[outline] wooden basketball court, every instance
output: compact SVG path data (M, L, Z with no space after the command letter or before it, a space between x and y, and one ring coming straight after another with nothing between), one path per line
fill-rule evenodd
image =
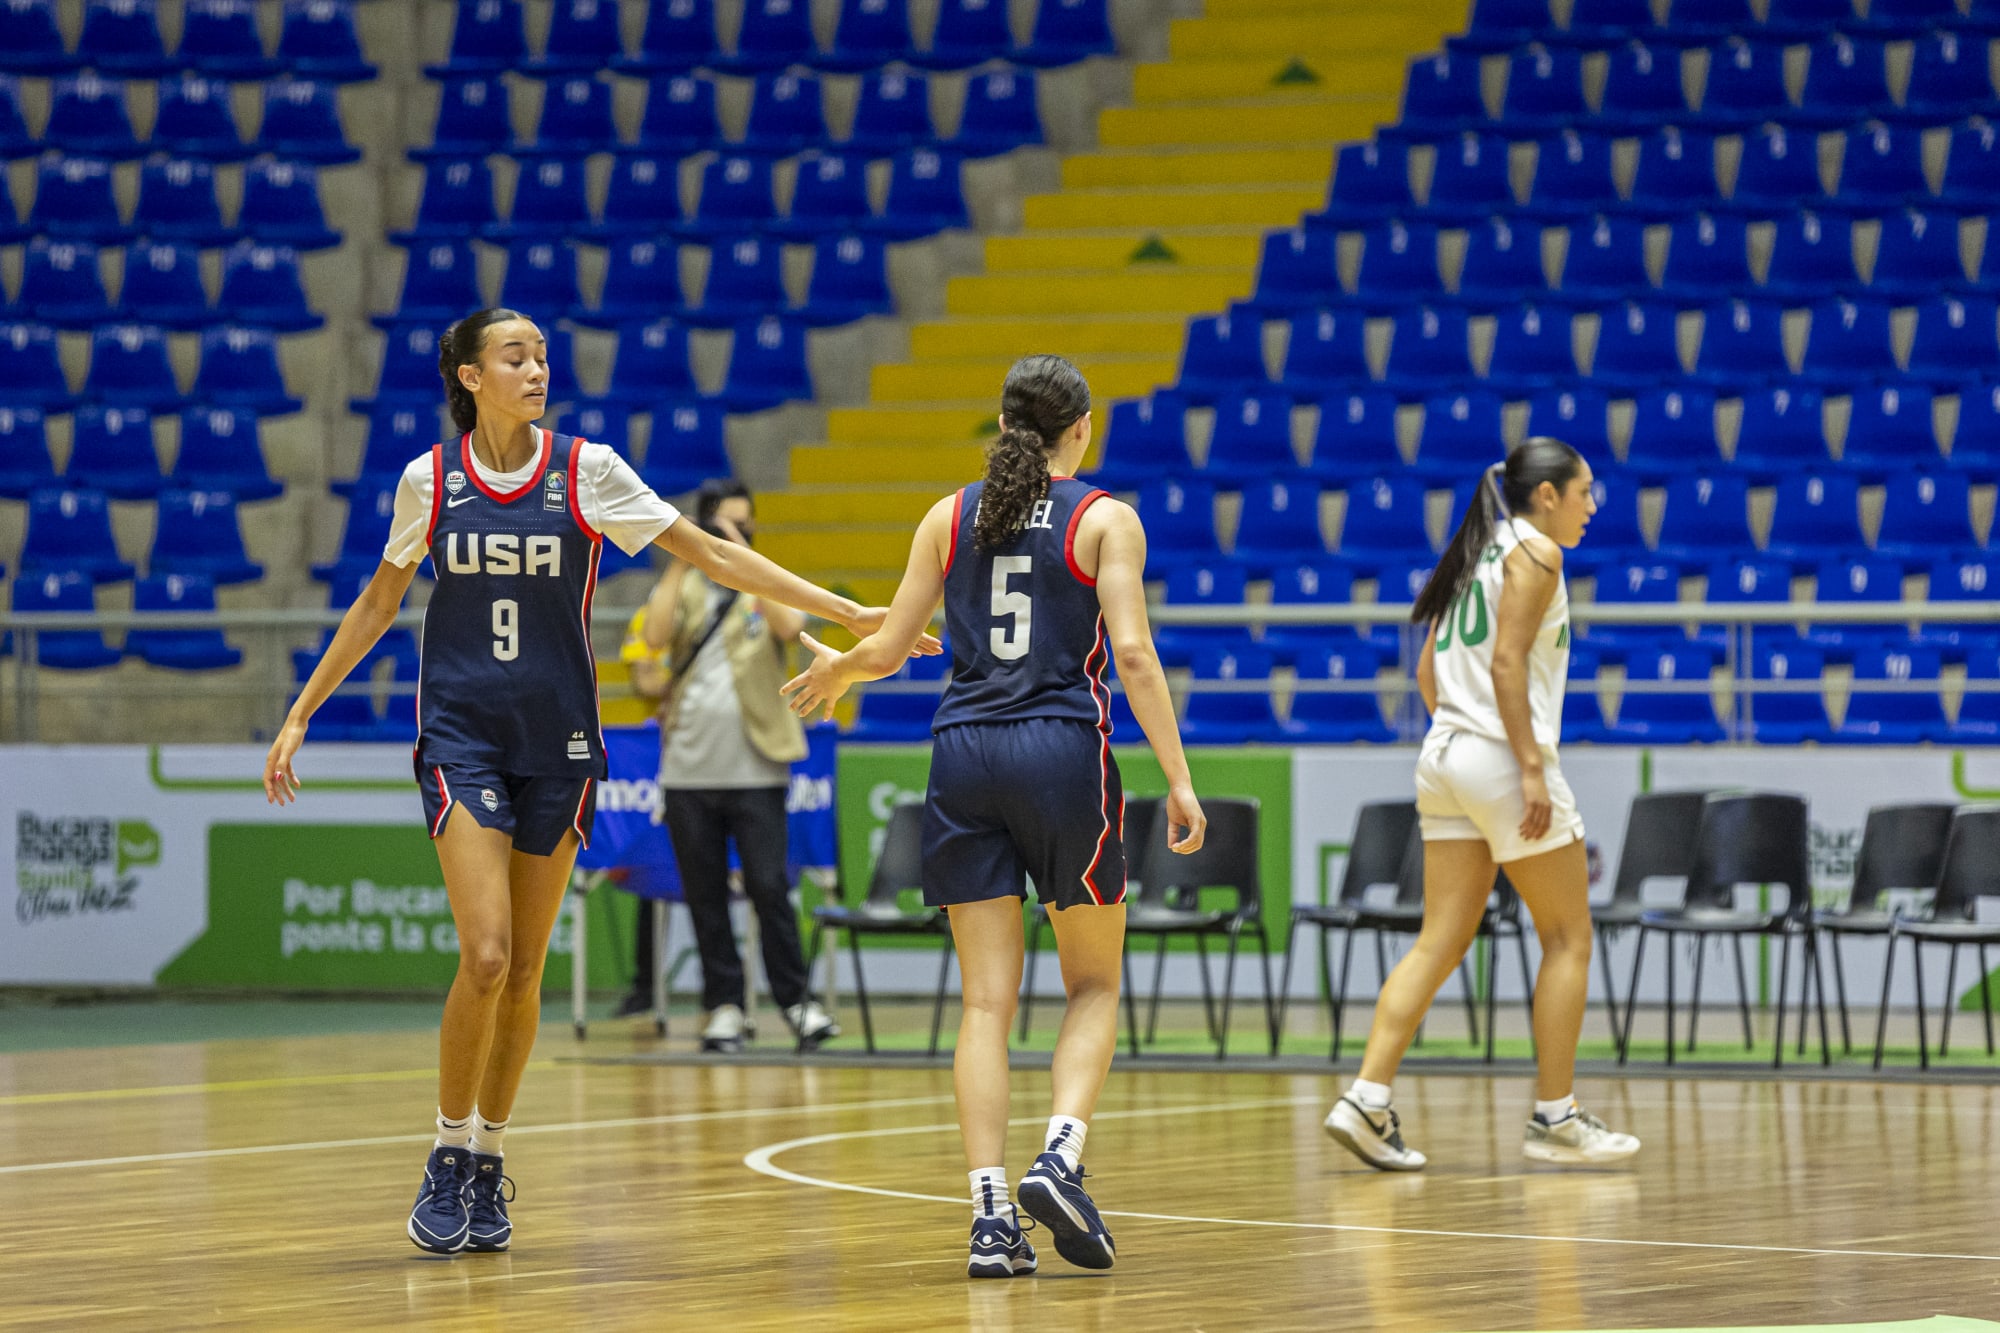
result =
M1380 1176L1357 1165L1319 1129L1334 1083L1325 1075L1151 1069L1114 1072L1085 1159L1119 1245L1118 1268L1102 1276L1067 1268L1046 1244L1039 1278L968 1283L963 1268L967 1220L948 1069L900 1062L764 1065L656 1059L642 1045L595 1039L587 1052L553 1030L529 1075L507 1145L517 1231L511 1254L425 1257L402 1234L434 1113L433 1039L413 1033L34 1052L0 1057L0 1189L9 1225L0 1253L0 1327L339 1329L619 1328L1600 1330L1820 1325L1962 1317L1927 1329L1999 1329L2000 1302L2000 1087L1700 1076L1585 1080L1585 1102L1647 1142L1633 1169L1577 1172L1529 1166L1517 1154L1527 1089L1519 1075L1410 1074L1398 1084L1407 1133L1433 1157L1423 1176ZM1045 1075L1018 1074L1012 1170L1026 1168L1044 1119Z

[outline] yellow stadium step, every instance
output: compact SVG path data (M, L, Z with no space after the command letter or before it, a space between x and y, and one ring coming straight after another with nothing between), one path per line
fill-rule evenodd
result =
M1334 151L1325 145L1293 148L1187 150L1173 147L1106 151L1070 157L1062 165L1063 189L1081 189L1295 183L1323 192L1331 171Z
M1169 220L1183 226L1234 225L1278 226L1292 224L1304 210L1317 206L1325 194L1325 184L1302 184L1200 186L1160 189L1093 189L1031 196L1024 201L1024 220L1030 229L1149 226Z
M1060 269L1090 269L1143 272L1170 272L1179 267L1242 267L1256 263L1265 231L1262 227L1231 227L1192 231L1175 228L1156 231L1040 231L988 238L985 244L986 273L993 274Z
M913 529L941 493L936 487L912 487L798 486L788 490L763 494L757 499L760 528L825 528L904 525Z
M1364 53L1406 57L1437 48L1445 36L1463 28L1463 20L1400 8L1393 13L1368 15L1363 21L1342 21L1338 16L1317 14L1175 19L1169 27L1169 57L1175 61L1265 57L1276 53L1306 59L1354 58Z
M988 397L996 402L1006 375L1015 358L951 362L932 361L877 364L871 374L871 398L878 403L922 402L939 399ZM1095 395L1104 399L1146 394L1174 377L1178 364L1172 357L1135 359L1082 357L1077 360Z
M984 465L984 444L882 444L848 441L794 448L790 456L793 485L905 486L919 483L939 485L948 490L980 475Z
M1240 269L1147 269L1121 273L1081 272L959 276L947 281L947 308L953 313L988 315L1029 312L1048 308L1107 313L1134 311L1189 313L1217 308L1250 294L1252 276Z
M851 526L832 533L822 530L766 529L760 525L758 544L760 552L786 567L803 567L810 564L831 568L898 570L906 564L915 525Z
M960 401L912 405L887 404L831 409L828 415L828 441L837 444L903 443L934 446L980 442L997 431L996 413L997 393Z
M1401 94L1406 72L1400 64L1365 58L1304 58L1285 52L1215 59L1194 59L1139 65L1134 73L1134 98L1139 105L1220 98L1285 97L1300 99L1370 95L1393 99Z
M1169 315L1056 318L1044 312L1029 316L968 318L920 323L911 330L912 360L955 360L982 357L1009 360L1029 352L1058 350L1077 358L1103 353L1178 357L1184 338L1185 318Z
M1408 7L1381 0L1205 0L1202 8L1205 19L1216 22L1283 17L1302 17L1343 23L1372 24L1387 16L1408 14ZM1432 8L1427 6L1426 12L1441 17L1448 32L1463 30L1468 10L1464 4L1453 3Z
M1379 125L1393 122L1399 111L1394 98L1363 97L1350 101L1291 102L1259 99L1208 104L1191 102L1107 109L1099 118L1100 145L1107 148L1173 145L1330 143L1368 138Z

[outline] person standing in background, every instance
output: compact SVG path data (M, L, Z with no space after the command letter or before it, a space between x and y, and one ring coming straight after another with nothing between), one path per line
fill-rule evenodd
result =
M812 1047L839 1034L839 1027L810 994L795 911L789 896L786 800L792 763L808 753L803 727L777 693L786 676L785 647L798 640L806 618L789 608L741 595L713 583L685 562L676 561L657 583L642 615L645 647L666 654L667 672L661 707L661 816L672 840L703 969L704 1050L740 1052L747 1037L744 970L729 913L729 845L735 843L745 891L758 918L764 965L772 993L802 1045ZM750 547L754 537L754 500L741 482L714 479L699 489L693 514L698 525L718 538ZM641 972L636 988L649 990L653 963ZM650 953L650 933L642 930L642 949Z

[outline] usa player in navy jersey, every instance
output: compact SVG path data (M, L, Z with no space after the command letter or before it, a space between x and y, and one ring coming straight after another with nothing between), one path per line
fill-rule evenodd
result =
M1079 1154L1114 1051L1125 920L1122 787L1111 747L1106 664L1114 655L1132 707L1167 778L1171 847L1182 854L1199 850L1206 832L1148 623L1144 591L1145 534L1133 509L1072 476L1091 442L1090 391L1078 368L1058 356L1030 356L1012 366L1003 389L999 436L989 450L985 479L937 502L917 529L907 568L882 629L843 655L802 635L816 660L784 688L803 717L833 704L853 682L886 677L912 651L942 597L954 669L937 711L923 834L923 884L926 903L946 909L963 975L963 1014L954 1061L957 1101L975 1208L968 1271L975 1278L1033 1273L1037 1261L1009 1198L1003 1147L1009 1111L1008 1040L1022 978L1024 881L1031 876L1055 930L1068 1004L1051 1065L1052 1111L1045 1148L1019 1186L1020 1206L1050 1230L1059 1254L1078 1266L1103 1270L1115 1261L1113 1240L1083 1186Z
M597 782L607 775L589 630L599 551L607 537L631 554L657 544L722 584L869 633L887 614L826 592L741 545L713 538L652 492L610 447L542 430L549 373L545 338L532 321L509 309L490 309L465 318L440 338L440 370L458 437L411 462L402 477L385 555L297 699L268 755L264 778L268 800L285 805L300 789L292 764L314 712L390 627L421 560L431 558L438 582L425 612L414 764L458 934L460 958L441 1022L438 1135L406 1233L420 1248L437 1253L506 1249L512 1237L501 1143L538 1026L543 963L579 846L589 842Z

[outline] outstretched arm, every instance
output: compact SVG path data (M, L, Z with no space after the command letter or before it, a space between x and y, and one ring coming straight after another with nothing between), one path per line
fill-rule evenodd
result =
M858 636L868 634L881 624L885 612L878 608L864 608L850 599L833 594L782 567L748 547L713 536L685 517L670 524L653 543L682 559L725 587L789 606L844 626Z

